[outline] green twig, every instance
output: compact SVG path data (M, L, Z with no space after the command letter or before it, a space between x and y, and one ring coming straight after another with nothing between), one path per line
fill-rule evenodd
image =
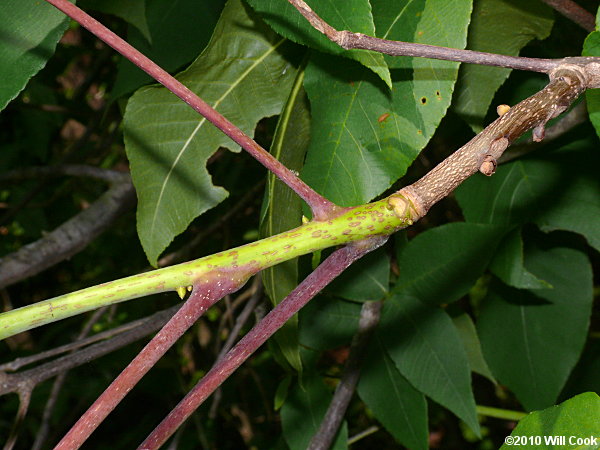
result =
M526 413L517 411L477 405L476 408L477 413L480 415L506 420L515 421L519 421L528 414Z
M215 274L224 277L236 276L242 273L247 276L286 260L321 249L357 241L374 236L389 235L398 230L412 224L411 207L407 206L401 219L389 206L390 198L348 209L341 215L328 221L313 221L292 230L246 245L185 263L136 275L95 286L0 314L0 339L46 324L104 306L152 294L176 290L182 286L201 285L212 280Z

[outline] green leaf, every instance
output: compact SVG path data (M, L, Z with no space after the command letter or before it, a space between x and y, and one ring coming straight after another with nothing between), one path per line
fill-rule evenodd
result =
M0 81L0 111L22 91L30 79L44 67L47 61L54 53L57 43L68 26L69 21L64 14L48 3L35 0L3 0L2 5L2 16L0 20Z
M165 88L153 86L139 90L129 101L125 115L125 141L133 179L138 195L137 223L140 240L151 264L155 265L159 255L196 217L223 200L228 195L223 188L213 186L205 167L206 161L220 146L236 151L240 148L220 131ZM284 40L274 35L261 24L246 14L246 10L240 0L230 0L224 11L208 48L178 79L251 136L257 123L261 118L280 113L296 73L283 54Z
M600 154L597 150L598 142L594 140L566 146L563 152L556 155L555 164L569 175L566 180L562 180L560 185L561 191L554 199L552 203L535 217L534 221L542 231L566 230L580 234L585 237L588 243L598 251L600 251L600 192L600 180L596 169L600 163Z
M600 89L589 89L585 91L588 113L597 135L600 136ZM584 56L600 56L600 31L594 31L588 35L584 43L582 54Z
M303 378L302 385L298 384L291 388L286 401L281 409L281 421L284 439L291 450L305 450L313 436L318 430L333 394L328 390L319 376L311 375ZM347 449L348 432L346 423L344 422L331 449Z
M349 343L357 330L360 313L361 308L359 304L328 298L323 296L319 296L312 301L300 311L299 325L300 339L301 344L307 347L320 350L325 350L341 346Z
M423 135L420 118L414 101L400 103L401 96L413 94L408 83L396 82L391 95L372 74L354 62L322 54L314 54L306 70L305 85L310 100L312 116L311 143L301 177L317 191L337 204L348 206L365 203L385 190L404 173L428 141Z
M468 48L472 50L516 56L524 46L534 39L546 39L549 35L554 21L551 9L541 2L526 2L511 0L481 0L475 3L469 30ZM511 71L510 69L470 64L466 64L461 67L459 77L460 86L459 93L453 105L456 112L477 132L481 131L486 112L498 88L504 83Z
M428 432L427 423L427 404L424 396L407 381L398 370L377 337L369 345L369 351L362 368L357 390L360 397L376 418L399 443L411 449L427 449Z
M397 58L398 68L392 71L393 88L391 92L373 75L358 64L342 59L335 60L329 55L315 54L306 70L305 87L310 99L313 119L311 144L301 176L316 190L334 202L346 206L361 204L370 200L390 187L407 169L429 140L449 106L458 70L458 64L441 61L434 62L410 58ZM418 2L409 4L410 9L400 2L390 4L373 1L374 15L378 34L390 39L458 47L464 46L470 10L470 1L455 3L450 9L436 1L427 2L421 16L416 13L421 10ZM437 22L439 12L445 13L450 29L446 29ZM440 11L433 9L436 4Z
M467 355L471 369L475 372L489 379L492 383L496 384L497 383L492 374L483 355L478 335L474 324L469 315L464 313L452 318L452 320L458 332Z
M413 58L413 99L418 102L419 113L423 122L423 133L430 138L446 113L451 101L458 74L459 63L423 58ZM413 42L417 43L463 49L466 45L468 28L471 18L472 0L466 0L458 2L449 2L445 0L427 0L415 34Z
M414 387L451 411L461 419L479 436L480 431L471 384L471 374L467 357L456 329L448 315L437 307L426 305L411 295L395 295L385 302L381 324L377 332L400 372Z
M403 2L392 2L385 0L371 0L373 12L373 16L376 28L377 37L383 39L413 42L416 34L419 21L425 7L426 0L407 0ZM390 69L397 69L410 70L412 67L412 58L408 57L400 57L384 55L387 64Z
M585 254L575 250L557 247L546 250L539 248L526 249L525 262L531 272L552 284L554 289L518 290L497 283L490 286L487 297L483 302L477 325L484 355L493 373L498 380L512 390L526 409L533 410L546 407L554 403L583 349L589 325L592 301L592 274L590 264Z
M520 420L517 426L510 435L515 438L522 439L522 444L517 447L521 449L565 449L594 450L600 448L600 397L596 393L588 392L576 396L556 406L532 413ZM514 449L515 445L505 443L500 450L507 450ZM557 441L557 437L564 437L564 443ZM541 439L540 445L536 444L536 439Z
M308 100L302 86L304 72L300 69L277 126L270 152L289 169L299 171L303 163L310 136L310 117ZM300 198L288 187L276 178L273 174L269 173L267 177L267 184L261 217L260 233L261 237L271 236L301 225L302 211L302 203ZM284 299L298 284L298 259L292 259L262 271L262 278L266 292L274 305ZM274 335L282 353L293 368L300 372L302 365L298 349L298 317L295 315Z
M90 9L117 16L121 18L131 25L135 26L148 42L152 41L146 17L146 0L130 0L126 1L118 0L80 0L79 5L81 8L86 10Z
M600 154L597 150L597 139L576 141L557 150L545 149L543 155L535 158L524 158L499 167L493 177L489 178L482 175L476 175L466 180L455 192L467 222L513 225L534 222L544 231L550 231L558 229L572 231L583 235L591 246L600 250L600 180L595 169L600 166Z
M382 248L368 254L359 261L353 264L332 282L326 289L331 294L345 299L362 302L379 300L385 297L389 290L390 259L385 249Z
M521 235L521 230L519 227L508 234L499 246L490 266L491 271L505 283L516 288L527 289L553 288L550 284L545 281L538 278L524 267L523 243Z
M600 339L589 339L579 360L559 398L564 399L585 391L589 391L600 392L600 377L597 375L600 374Z
M277 33L293 41L321 51L354 59L376 73L391 89L391 79L385 60L381 54L364 50L345 50L331 41L311 26L307 20L287 1L276 1L248 0L249 3ZM320 0L311 2L310 6L319 16L336 29L350 31L375 36L375 28L371 11L371 7L368 0L346 0L342 2L331 0Z
M290 385L292 380L292 376L288 373L278 385L275 393L274 402L274 410L277 411L282 407L288 394Z
M171 72L179 69L183 66L196 58L208 43L224 5L225 0L215 0L199 2L195 0L172 0L167 9L163 0L147 0L145 18L147 25L149 36L136 25L128 28L128 42L166 70ZM119 61L117 75L111 94L111 98L117 98L154 81L151 77L124 58ZM123 9L132 2L115 1ZM241 11L242 16L247 15Z
M403 247L398 256L398 262L400 274L393 292L412 295L429 304L450 303L465 295L485 270L505 231L504 227L467 223L451 223L434 228L420 234Z

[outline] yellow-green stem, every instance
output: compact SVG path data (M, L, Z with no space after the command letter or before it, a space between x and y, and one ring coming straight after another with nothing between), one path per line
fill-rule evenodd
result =
M516 421L520 420L528 414L518 411L502 409L493 407L483 406L477 405L476 407L477 413L484 416L507 420Z
M395 194L386 199L349 209L331 220L310 222L289 231L243 246L181 264L132 276L84 289L0 314L0 340L26 330L104 306L152 294L170 291L178 291L181 287L194 285L201 289L203 282L214 281L213 276L242 278L289 259L329 247L348 243L379 235L389 235L398 230L412 224L411 214L413 210L407 205L402 216L398 217L394 212L399 196ZM395 205L390 205L390 198Z

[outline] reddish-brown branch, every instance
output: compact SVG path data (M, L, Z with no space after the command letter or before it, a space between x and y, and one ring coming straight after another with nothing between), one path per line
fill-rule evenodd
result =
M595 17L572 0L541 0L561 14L580 26L587 31L591 32L595 30Z
M202 403L234 371L286 322L323 288L356 260L383 244L388 238L373 238L367 241L363 241L341 248L328 257L323 263L302 282L257 325L241 339L239 343L221 360L217 363L156 428L138 448L143 450L158 449L175 431Z
M180 98L213 124L273 173L302 198L311 207L314 219L321 220L326 219L338 210L334 204L317 193L253 140L184 85L155 63L107 28L67 0L45 0L77 22L148 74Z
M70 450L79 448L99 425L137 383L191 325L211 306L225 295L238 289L241 285L240 281L232 279L224 279L207 284L201 288L195 287L189 298L179 310L109 386L98 398L56 446L55 450Z

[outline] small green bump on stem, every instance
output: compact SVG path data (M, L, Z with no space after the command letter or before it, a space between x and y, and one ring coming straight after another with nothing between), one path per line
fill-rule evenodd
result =
M187 293L192 291L193 286L189 285L191 286L181 286L176 289L176 291L179 297L183 300L185 297Z

